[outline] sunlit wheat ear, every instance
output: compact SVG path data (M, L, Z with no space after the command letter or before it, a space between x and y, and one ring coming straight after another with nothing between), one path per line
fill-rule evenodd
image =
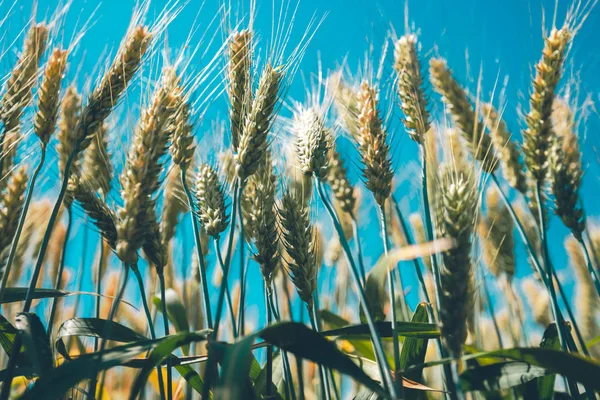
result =
M569 256L570 263L575 271L577 279L577 287L576 306L579 318L578 323L584 339L592 339L597 336L600 331L596 317L600 307L600 301L590 274L587 265L581 246L575 238L571 237L566 239L565 243L565 247Z
M472 311L473 306L472 289L472 279L473 269L471 257L471 251L476 218L474 214L477 204L477 193L473 170L457 170L450 164L445 164L441 169L439 184L440 195L438 199L437 237L450 237L454 239L456 244L454 248L442 253L443 267L441 271L440 318L442 337L442 341L453 357L460 357L467 335L467 320Z
M485 134L482 124L480 123L474 110L464 90L453 77L450 70L447 65L446 61L440 58L434 58L430 60L430 78L435 90L442 96L454 123L465 139L474 158L482 163L482 166L485 171L491 172L495 169L497 162L493 152L493 148L490 137Z
M229 83L228 90L230 106L231 144L234 152L238 151L239 144L240 140L248 112L252 103L251 80L252 46L252 31L245 29L238 32L233 32L230 36L228 45L229 51L229 63L228 67L229 77Z
M287 254L285 259L290 277L296 288L300 299L307 304L308 310L312 309L313 303L313 294L316 288L317 269L313 226L310 220L310 215L309 210L298 197L293 194L288 188L286 188L281 199L278 209L280 219L282 240Z
M162 217L160 225L161 240L165 248L175 235L180 216L188 211L188 207L187 203L184 199L185 195L183 186L180 178L181 172L178 167L174 167L168 174L164 191Z
M514 229L513 221L510 213L507 207L500 200L497 188L489 188L486 193L486 209L485 218L481 218L478 225L479 234L482 240L483 250L483 258L490 271L496 276L504 275L508 281L511 281L515 273L515 264L514 241L513 233Z
M532 279L528 279L523 281L522 287L531 308L533 318L538 325L545 329L552 321L550 307L550 301L548 296L544 290Z
M360 133L357 139L358 147L364 167L363 168L363 176L365 180L366 187L374 194L377 204L383 208L386 199L390 196L393 174L390 156L390 148L387 142L387 133L384 128L378 109L378 90L365 81L361 85L359 96L359 121Z
M584 212L579 195L579 190L583 174L582 162L577 133L574 130L574 117L568 105L562 100L554 99L553 123L556 134L550 150L549 165L549 178L551 185L551 190L554 200L554 206L555 212L578 240L581 240L586 225ZM560 126L564 128L559 131Z
M324 178L327 174L328 162L328 154L332 141L332 136L330 131L325 125L324 117L319 109L314 106L307 107L299 106L294 115L291 130L295 140L296 157L299 166L303 174L309 176L315 176L320 179Z
M195 150L194 139L192 131L193 127L190 120L191 109L190 111L189 95L184 90L179 79L174 76L173 94L174 102L173 106L174 110L173 123L172 143L169 149L171 153L174 164L179 166L183 170L187 170L192 163ZM176 74L174 69L171 74Z
M220 181L217 171L208 164L202 164L199 169L196 181L196 196L198 211L198 215L203 228L210 237L217 238L227 228L229 220L226 204L226 197L223 185Z
M266 161L251 178L255 186L255 198L250 218L252 222L254 242L256 249L254 256L255 261L260 265L261 271L266 284L267 290L271 290L273 277L276 269L281 259L279 251L279 234L277 220L277 214L275 198L276 192L276 179L269 156Z
M65 94L61 102L58 125L58 131L57 135L58 141L57 150L59 158L58 163L59 171L62 177L64 173L65 165L69 156L75 147L75 143L77 138L76 133L76 128L79 116L81 105L81 97L74 86L69 86L65 92ZM75 166L71 170L76 171Z
M113 176L113 168L108 150L108 139L107 135L108 127L104 123L97 131L90 143L89 147L85 150L81 170L82 177L91 185L94 190L100 192L106 199L111 189L111 183Z
M267 64L262 72L255 97L252 102L252 106L248 114L244 123L237 154L235 155L236 165L236 174L241 181L245 181L250 176L256 172L259 164L264 157L265 152L268 146L267 135L270 129L276 113L275 112L279 96L279 92L282 76L281 68Z
M163 72L162 80L155 91L153 100L148 108L142 111L141 119L134 135L133 142L121 178L123 205L119 208L117 229L118 235L117 254L122 261L129 262L135 261L137 251L143 244L145 233L151 233L147 226L149 222L147 217L153 213L155 218L155 202L153 196L160 186L160 176L163 166L161 161L168 151L167 146L173 131L173 100L174 76L170 68L166 68Z
M23 270L23 266L25 262L29 250L33 248L35 243L38 226L43 224L47 219L50 212L47 200L41 200L37 201L33 201L30 205L29 208L20 237L11 269L10 276L8 282L8 287L15 286L18 281Z
M142 59L150 44L153 36L151 32L144 26L137 26L129 31L121 48L109 69L90 95L87 104L83 109L77 128L77 149L82 152L89 144L95 132L106 119L140 66Z
M419 244L427 242L425 231L424 224L422 216L418 213L412 213L409 217L409 221L411 226L414 237L415 243ZM431 257L423 257L422 261L429 271L431 271Z
M38 108L34 122L34 131L44 146L46 146L52 134L54 133L58 112L61 84L67 64L68 51L59 49L55 49L49 58L43 75L43 79L38 91Z
M359 113L360 115L359 102L359 91L344 80L342 71L338 71L328 79L328 83L331 87L330 89L333 94L334 105L341 123L344 128L353 138L357 139L360 134L360 128L358 118Z
M504 121L492 105L488 103L482 105L482 110L484 122L488 129L502 169L505 178L511 186L519 191L523 194L527 194L527 187L524 169L521 158L521 153L517 143L511 140L511 135Z
M552 125L551 121L552 107L556 89L561 75L565 54L571 38L570 30L566 26L558 30L554 27L545 41L541 59L535 67L536 72L530 97L530 110L526 117L527 128L523 132L523 151L528 172L535 185L541 186L545 183L548 170L549 153L552 143Z
M4 258L9 254L4 254L8 249L11 244L17 229L18 222L20 218L23 206L24 198L24 194L27 186L28 176L25 167L22 167L13 173L5 192L1 195L0 204L0 265L3 272L4 266Z
M69 191L92 221L101 234L106 243L115 251L118 237L116 224L117 218L104 199L100 197L95 189L94 185L86 179L75 175L70 178L69 185Z
M354 213L357 202L354 186L350 182L347 175L347 170L342 159L340 154L334 146L329 152L329 167L326 179L330 186L336 201L343 212L349 214Z
M32 90L37 80L37 72L40 60L45 50L49 31L48 25L42 23L31 25L24 42L23 50L5 85L5 92L2 97L0 105L0 115L3 125L0 137L0 192L6 187L7 181L5 176L12 167L17 148L20 121L24 108L32 101Z
M289 181L288 184L289 190L293 192L295 196L303 201L305 205L308 205L311 201L313 193L313 184L312 177L303 174L297 160L293 146L284 146L285 156L286 154L284 162L285 174Z
M425 133L429 130L430 126L429 117L423 85L423 80L421 75L419 59L417 53L417 37L413 34L409 34L404 36L397 41L394 54L395 60L394 67L398 77L398 91L401 102L401 108L404 114L403 122L411 138L419 144L423 143Z
M172 269L169 268L166 274L165 274L164 270L168 263L167 254L167 247L163 242L161 236L160 226L157 220L155 208L147 208L147 211L144 217L144 222L146 230L142 247L146 258L157 270L161 274L168 276ZM165 286L170 287L172 280L167 278L165 281Z

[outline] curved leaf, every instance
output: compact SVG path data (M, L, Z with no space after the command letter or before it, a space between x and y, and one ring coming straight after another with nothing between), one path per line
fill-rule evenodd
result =
M376 358L370 338L358 338L344 337L343 340L347 340L353 347L352 351L343 350L347 353L352 353L371 360L375 360ZM350 325L350 322L338 315L324 309L319 311L319 315L322 321L326 324L328 329L338 329Z
M466 391L470 391L474 390L481 391L496 391L511 388L531 381L546 374L546 370L542 367L534 366L522 361L508 361L468 369L460 375L461 388Z
M284 377L283 360L279 351L274 353L272 364L272 383L271 381L272 388L271 393L275 394L276 398L281 399L281 395L284 391ZM254 390L256 398L260 399L265 398L267 391L267 374L266 363L265 367L261 369L260 373L256 379L254 385Z
M55 343L55 347L60 354L67 359L71 359L67 350L63 339L72 336L80 336L101 338L105 340L118 341L116 342L128 343L140 340L146 340L148 338L129 328L116 322L106 320L97 318L73 318L66 321L60 326Z
M153 369L158 366L170 356L172 352L178 348L194 342L203 341L207 340L210 331L206 330L205 331L193 332L183 332L168 336L162 339L155 347L150 354L147 365L142 368L135 380L130 391L130 399L136 399L144 386Z
M397 331L399 336L411 337L425 339L436 338L440 336L440 332L436 325L427 323L398 321L397 324ZM322 336L350 336L352 337L369 336L369 328L367 324L358 324L322 332ZM375 325L381 337L392 337L392 331L391 322L385 321L387 322L377 322Z
M382 388L362 370L346 355L337 349L336 345L325 338L321 334L310 329L303 324L291 322L286 322L273 325L266 328L259 332L257 335L267 342L283 350L305 359L309 360L335 370L352 377L358 382L378 393L384 395Z
M401 351L400 358L399 369L403 370L413 365L418 365L423 363L425 358L428 343L428 339L424 339L412 337L409 337L404 340ZM417 307L410 322L423 323L427 323L428 321L427 303L420 303ZM422 369L416 369L405 374L405 378L415 381L423 381ZM411 393L407 393L407 397L411 397Z
M58 398L63 396L69 389L84 379L88 379L100 371L106 370L118 366L123 365L132 360L139 355L153 349L176 334L155 340L142 340L116 347L100 352L83 355L73 360L64 363L36 381L31 388L21 399ZM209 331L199 331L201 332L188 333L185 335L199 335L205 337Z
M554 387L556 378L556 374L551 374L540 378L528 384L525 390L527 395L531 395L535 398L546 400L551 400L554 396ZM548 326L544 332L542 340L540 344L540 348L547 348L556 350L560 350L561 347L556 323L553 323ZM570 329L569 325L566 329Z
M53 358L48 335L44 326L38 316L34 313L18 313L15 322L15 326L19 333L18 333L22 339L23 346L28 359L31 360L34 370L39 376L44 376L53 369Z
M2 304L12 303L14 302L25 301L27 295L28 287L7 287L4 292ZM55 298L63 297L71 294L71 292L60 290L42 288L38 288L33 292L32 299Z

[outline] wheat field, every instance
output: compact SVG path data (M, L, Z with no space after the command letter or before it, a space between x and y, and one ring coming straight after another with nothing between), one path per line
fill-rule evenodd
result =
M596 222L593 185L599 156L586 139L596 125L595 97L578 72L590 67L574 55L580 31L594 20L597 0L556 1L555 8L538 7L529 12L543 16L535 31L536 58L530 60L526 89L515 102L502 70L462 73L437 45L430 49L422 43L423 32L410 13L426 5L416 2L404 3L404 26L377 26L362 58L348 55L333 65L302 63L307 54L319 54L318 39L329 14L286 0L266 4L215 2L216 15L201 19L204 2L190 27L178 22L195 4L175 1L125 5L132 16L118 47L106 43L100 59L86 60L86 37L95 30L96 11L81 16L77 1L57 2L49 12L19 2L2 4L2 84L0 92L0 399L419 399L597 399L600 392L600 226Z

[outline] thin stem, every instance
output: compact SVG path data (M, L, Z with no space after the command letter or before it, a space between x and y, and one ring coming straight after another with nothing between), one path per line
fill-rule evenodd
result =
M376 354L379 361L378 365L383 378L386 385L390 391L393 398L397 398L396 390L392 379L389 365L383 349L382 342L367 305L366 295L360 281L360 274L353 257L348 244L346 240L341 226L331 205L324 192L322 183L317 179L317 188L319 195L329 214L332 220L350 267L359 298L360 304L363 309L369 328Z
M210 298L205 261L203 255L202 246L200 238L200 229L198 221L196 217L195 208L192 194L187 183L186 175L186 171L182 169L181 174L181 180L187 197L188 205L194 233L195 246L196 246L198 262L198 266L202 283L205 317L208 329L213 329L213 325L210 302Z
M566 294L564 291L563 287L558 278L557 273L555 269L553 269L553 273L558 289L566 309L569 317L571 321L579 342L580 342L582 351L585 355L589 357L590 355L589 351L586 345L582 334L576 321L575 316L570 305L566 300ZM576 345L572 340L570 333L567 333L566 337L568 345L576 351L577 348Z
M220 321L222 314L225 294L228 284L228 276L234 238L237 214L238 207L237 204L241 195L240 185L241 186L240 178L237 178L233 188L234 196L232 206L232 214L230 224L227 255L223 267L223 275L217 305L217 312L214 326L214 330L209 341L209 345L212 340L216 341L218 337ZM208 399L213 379L217 373L216 368L216 361L214 357L210 357L211 347L209 347L209 358L204 375L204 384L202 394L202 399ZM217 245L217 251L220 252L219 246ZM233 319L233 326L235 326L235 319Z
M392 325L393 347L394 361L394 371L396 376L398 376L398 370L400 363L400 351L398 334L397 329L397 323L396 296L394 284L394 278L391 270L389 267L387 271L388 287L391 307L392 319L391 323ZM388 255L389 251L389 246L387 232L387 219L384 207L380 206L381 229L385 255ZM402 393L402 380L398 378L395 382L397 392Z
M166 286L164 276L163 268L157 268L157 273L160 285L161 307L164 331L164 335L167 336L169 335L169 322L166 305ZM167 373L167 399L172 400L172 378L171 357L167 357L166 363Z
M137 281L140 294L150 333L152 340L157 338L154 326L153 321L152 315L149 307L146 295L144 284L144 280L139 269L136 265L131 265L130 267L133 271ZM161 399L165 399L165 391L163 379L162 370L160 366L157 366L156 368L158 376L159 392L160 390Z
M67 246L69 241L69 237L72 229L73 223L73 218L72 211L71 207L68 207L67 210L68 221L64 239L61 251L60 260L56 278L55 287L54 285L55 290L60 290L62 286L62 280L64 271L66 255L67 255ZM48 327L47 329L48 335L51 335L54 323L54 320L56 313L58 299L54 298L52 302L50 315L48 321Z
M86 226L87 222L87 217L86 215L84 226L79 229L84 229L83 233L82 242L82 256L81 256L78 270L78 274L77 291L81 292L83 288L83 282L85 267L87 262L87 258L88 236L88 230ZM77 312L80 301L80 296L76 296L73 308L73 317L77 316Z
M18 244L26 218L38 176L44 164L46 155L46 147L43 143L41 146L41 154L40 159L29 182L28 189L23 208L11 246L8 258L5 264L0 290L0 304L1 304L7 284L11 269L12 264L16 255ZM2 173L2 164L3 158L0 156L0 173Z
M546 267L546 274L550 295L553 300L552 305L553 313L558 326L558 335L562 350L567 351L568 349L566 340L566 336L563 330L563 319L562 314L559 308L554 287L553 280L552 264L548 261L550 260L548 248L546 226L544 207L541 194L540 185L536 184L535 192L538 208L538 214L542 244L542 255L545 267Z
M104 260L105 255L104 252L104 248L102 236L100 236L99 247L99 257L96 274L96 294L98 294L95 300L95 316L98 320L100 317L101 302L102 282L102 267ZM97 376L95 373L90 380L89 389L89 393L95 398L97 383ZM95 337L94 342L94 352L97 352L99 347L99 339Z
M69 180L71 167L79 151L78 147L71 152L65 164L63 181L62 182L58 197L53 207L53 209L48 222L33 271L22 312L29 312L33 299L33 294L37 286L41 270L53 230L55 224L59 214L64 198L66 194Z
M286 351L280 350L282 357L285 377L286 381L284 386L286 394L286 398L290 398L291 400L295 400L296 396L293 385L293 381L291 373L291 367L288 356ZM272 314L277 322L281 322L279 310L274 300L273 291L268 294L268 303L272 312ZM299 382L303 381L302 376L302 371L298 369L299 378Z
M593 281L598 294L600 297L600 282L597 275L595 270L594 269L592 260L587 245L582 237L578 239L578 240L581 245L583 249L588 269Z
M304 386L302 358L301 358L297 356L295 357L296 363L296 367L298 371L299 383L298 381L299 393L299 400L305 400L305 395Z
M321 398L326 400L330 400L330 393L328 379L325 369L320 363L319 365L319 372L321 384ZM315 308L315 304L313 300L312 306L307 304L310 323L313 330L319 332L317 320L317 312Z
M244 250L245 246L244 229L244 223L242 214L241 201L238 201L238 213L240 217L239 219L240 235L239 269L240 283L240 295L238 309L238 331L240 336L245 336L245 327L244 329L245 321L245 265Z
M484 276L482 276L482 283L484 291L486 298L486 304L488 308L488 312L490 315L497 337L499 346L501 349L504 348L501 332L495 315L495 311L494 306L487 283Z
M266 369L267 373L266 380L267 384L266 391L266 398L269 399L273 396L272 390L272 380L273 358L273 346L268 344L266 351L267 351L266 364ZM269 298L267 284L268 283L264 282L265 308L266 306L266 322L267 326L270 326L272 322L272 313L271 308L269 304Z
M358 225L355 217L353 213L350 213L353 232L353 236L355 244L358 262L360 273L362 280L362 285L365 286L366 284L366 272L363 259L362 248L360 241L358 229Z
M414 241L410 233L408 225L399 207L399 205L395 198L392 197L393 204L397 215L406 238L407 244L410 245L414 244ZM421 267L419 263L419 259L415 258L413 261L415 269L425 300L428 304L432 304L431 303L424 279L423 273Z
M236 320L235 313L233 307L233 303L230 291L227 282L225 282L226 288L226 299L228 308L230 315L232 327L233 335L235 339L239 336L238 331L236 327ZM223 259L218 240L218 238L214 238L214 244L217 256L218 261L223 275L224 277L224 272L225 268Z

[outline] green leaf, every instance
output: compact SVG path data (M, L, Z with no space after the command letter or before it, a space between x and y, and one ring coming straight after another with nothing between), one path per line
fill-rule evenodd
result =
M28 289L27 287L7 287L4 292L2 304L24 301L26 297ZM33 293L32 299L55 298L63 297L72 294L72 293L68 291L51 289L37 288Z
M556 373L564 376L574 381L579 382L594 390L600 390L600 361L580 355L576 353L568 353L561 350L557 350L545 348L512 348L480 353L464 356L460 359L464 361L481 358L505 358L517 361L522 361L537 367L545 368L550 373ZM408 370L423 367L423 368L450 363L452 359L447 358L445 359L427 362L420 366L413 367Z
M8 357L11 357L13 346L14 341L18 331L7 319L0 315L0 345L6 353ZM17 362L17 366L27 368L32 371L30 362L27 357L23 348L21 348Z
M188 365L179 365L174 367L178 372L197 393L201 394L203 387L203 381L199 374L191 367ZM210 398L212 399L212 394L210 394Z
M251 389L250 376L252 361L254 358L251 354L252 347L257 335L256 333L240 339L235 343L225 345L222 366L222 372L220 378L219 383L215 389L215 396L219 398L244 399L253 397L253 393Z
M346 340L351 344L354 349L350 353L358 355L371 360L375 360L375 355L370 338L357 338L345 337L341 340ZM328 329L338 329L350 325L350 322L343 318L327 310L320 310L319 313L321 320L326 324Z
M397 324L397 331L399 336L411 337L425 339L436 338L440 336L440 332L436 325L427 323L398 321ZM352 325L337 329L329 330L321 333L325 336L362 337L370 337L369 328L367 324L360 324L356 325ZM385 321L387 322L378 322L375 324L380 336L385 338L392 337L392 331L391 322Z
M23 345L28 358L31 362L35 371L38 376L44 376L53 369L53 357L49 339L46 330L38 316L33 313L18 313L15 322L15 326L21 336Z
M346 355L337 349L336 345L325 338L321 334L310 329L303 324L291 322L286 322L273 325L264 329L258 334L262 339L283 350L305 359L309 360L353 377L356 381L364 385L374 391L381 394L385 393L379 385L364 372Z
M403 370L413 365L419 365L423 363L425 358L428 343L428 339L424 339L412 337L407 337L402 346L400 357L399 369ZM420 303L417 307L410 322L421 323L427 323L428 321L427 303ZM415 381L422 382L423 378L422 369L416 369L405 374L405 377ZM407 398L414 398L417 393L409 391L407 394Z
M474 390L481 391L496 391L510 388L533 380L546 374L546 370L542 367L534 366L522 361L507 361L468 369L460 375L461 388L466 391L470 391Z
M165 294L167 317L171 323L175 328L176 332L189 332L189 324L187 318L187 312L177 293L172 288L168 288L165 292ZM153 302L159 311L162 312L162 302L160 298L155 296ZM186 356L189 352L189 346L185 346L181 349Z
M148 359L148 364L142 368L135 380L130 391L129 399L137 399L153 369L158 366L170 356L173 351L180 347L188 345L193 342L206 341L210 331L204 330L206 331L192 332L183 332L165 337L152 351Z
M60 398L72 387L82 380L91 378L95 374L100 371L106 370L114 367L126 364L141 354L151 350L170 338L181 334L177 334L154 340L141 340L124 345L115 347L104 351L83 355L71 361L64 362L64 363L36 381L28 392L22 397L23 400L45 398ZM210 331L201 331L184 334L190 335L192 340L204 340Z
M540 378L528 384L525 389L527 395L532 395L536 398L547 400L553 399L554 395L554 387L556 378L556 374L550 374ZM553 323L548 326L544 332L540 347L549 349L560 350L561 348L557 327L556 323Z
M64 322L59 329L55 343L55 347L60 354L67 359L71 359L66 348L63 338L74 336L95 337L118 342L127 343L147 339L146 337L125 326L115 322L97 318L73 318Z
M284 377L283 360L279 351L278 351L273 354L272 371L272 380L271 384L272 388L271 393L275 393L278 399L282 399L283 398L281 394L284 393ZM266 362L265 365L261 370L255 381L254 386L255 397L259 399L266 398L267 380L267 375Z

